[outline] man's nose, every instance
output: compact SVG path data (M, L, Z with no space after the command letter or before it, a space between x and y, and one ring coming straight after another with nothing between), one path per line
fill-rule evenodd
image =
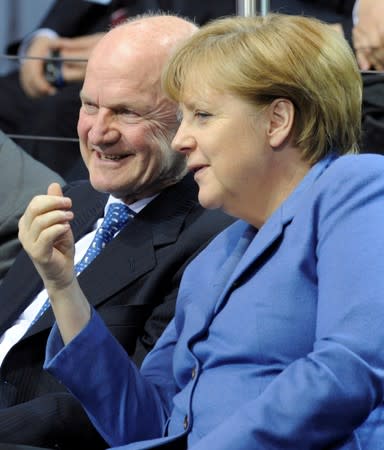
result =
M90 142L94 145L112 144L120 139L120 133L114 121L113 114L109 111L105 109L100 108L90 130L88 135Z

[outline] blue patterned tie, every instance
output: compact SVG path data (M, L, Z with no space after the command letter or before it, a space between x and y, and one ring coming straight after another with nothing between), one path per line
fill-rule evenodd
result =
M111 203L109 206L103 221L97 230L95 235L83 258L76 264L74 269L77 276L90 264L103 249L107 243L111 241L116 233L122 229L126 225L129 220L135 216L135 212L130 209L127 205L120 203ZM50 306L49 297L43 305L34 320L32 321L31 326L41 317Z

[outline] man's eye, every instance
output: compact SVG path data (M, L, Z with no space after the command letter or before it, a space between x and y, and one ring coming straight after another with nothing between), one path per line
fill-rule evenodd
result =
M118 111L117 110L117 114L122 121L130 123L136 123L141 118L139 114L136 112L132 110L126 109L122 109Z
M118 109L117 113L122 116L137 117L138 117L138 114L132 110L123 108L119 110Z
M96 105L89 103L83 103L83 107L86 112L86 113L91 114L96 113L98 109Z

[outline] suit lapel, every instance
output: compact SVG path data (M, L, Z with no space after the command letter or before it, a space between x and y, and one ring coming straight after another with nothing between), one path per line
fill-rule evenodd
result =
M92 229L97 219L103 215L104 207L109 195L99 193L92 188L89 182L79 182L69 185L63 192L72 198L74 217L71 227L76 241L81 237ZM28 256L23 251L19 267L23 274L23 279L28 280L29 287L20 289L20 286L16 286L14 291L15 295L15 302L7 309L5 314L2 313L1 318L0 335L10 326L29 305L31 300L44 288L40 277L34 267ZM54 321L54 317L50 308L28 331L25 336L26 337L52 325ZM11 277L10 281L14 283L15 278ZM12 298L8 293L5 298ZM2 306L0 297L0 308Z
M92 304L96 306L107 299L116 292L130 284L149 271L153 269L156 263L155 251L156 247L173 243L177 240L187 214L196 203L194 199L195 189L187 189L188 180L183 180L182 182L167 189L161 193L139 213L103 251L95 260L79 277L79 281L86 295Z
M74 213L74 219L71 225L75 241L76 242L83 236L91 230L98 219L103 216L105 205L108 199L108 195L97 192L92 187L88 181L82 185L81 189L72 194L72 189L65 190L65 194L72 198L73 204L72 209Z
M10 269L0 288L0 336L7 330L26 308L29 304L29 300L34 297L40 290L41 282L40 278L27 254L23 252L18 256L17 261ZM23 279L28 280L26 283L20 283L20 274Z

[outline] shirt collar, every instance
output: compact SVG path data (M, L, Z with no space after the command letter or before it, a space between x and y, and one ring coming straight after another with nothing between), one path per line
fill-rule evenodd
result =
M141 199L133 203L128 205L130 209L134 211L136 214L140 212L146 206L156 197L159 195L157 194L153 195L153 196ZM115 198L111 195L109 195L108 200L105 206L104 211L104 216L110 204L115 203L125 203L120 199Z

